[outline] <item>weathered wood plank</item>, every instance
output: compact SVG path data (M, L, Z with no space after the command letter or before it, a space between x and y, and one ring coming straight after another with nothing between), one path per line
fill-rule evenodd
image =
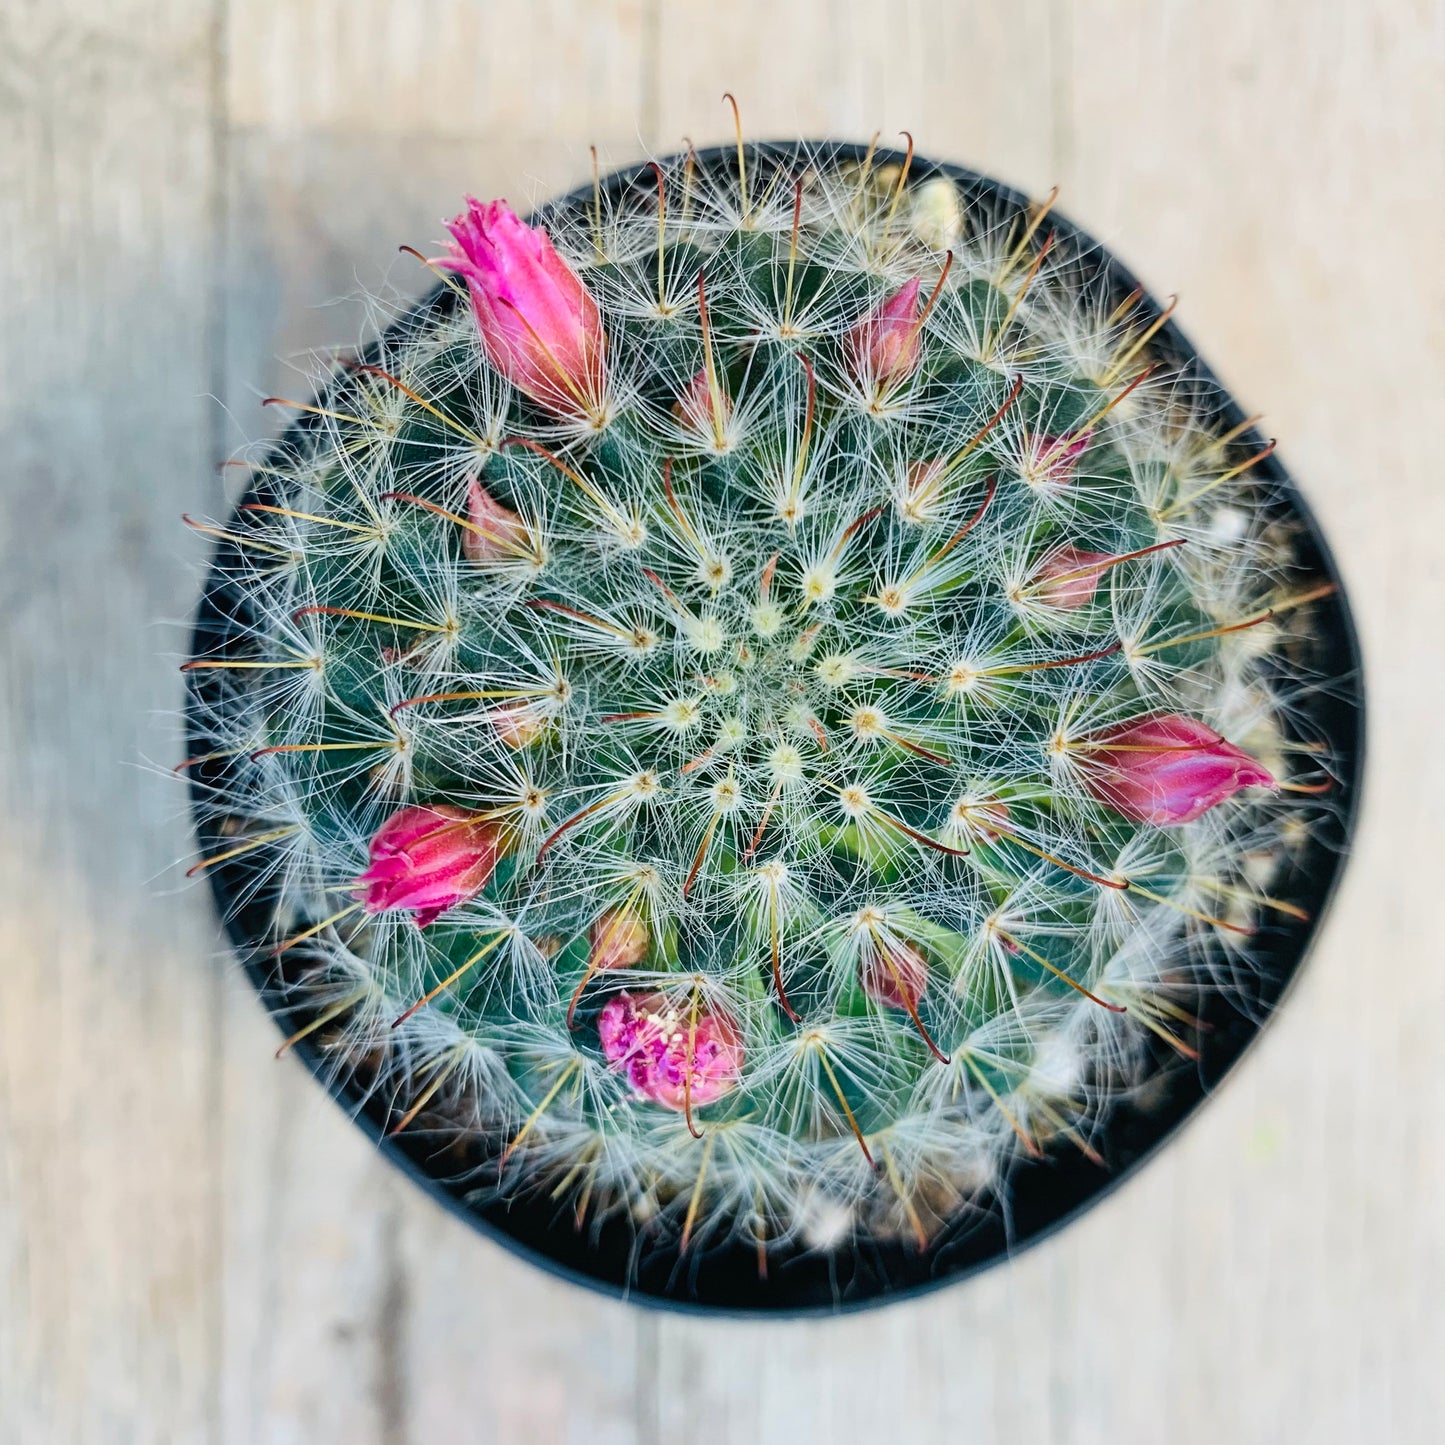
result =
M403 298L422 292L434 278L396 246L435 247L464 190L509 196L520 209L590 174L589 142L619 160L638 154L637 105L646 39L642 4L522 6L440 3L414 7L236 0L229 19L228 263L225 370L232 445L275 429L256 401L270 391L304 395L307 352L354 345L372 329L365 292ZM273 1033L243 986L228 992L226 1297L224 1303L223 1413L226 1441L346 1439L359 1445L425 1440L631 1442L639 1323L636 1313L555 1283L476 1236L391 1171L294 1062L272 1063Z
M1428 733L1442 700L1438 679L1421 669L1440 608L1438 461L1445 379L1440 323L1445 290L1434 256L1444 220L1440 13L1422 4L1381 16L1299 5L1049 6L1047 13L925 5L860 4L794 6L780 23L767 5L709 20L700 7L677 6L662 52L693 57L661 105L662 122L724 135L726 120L706 120L708 67L743 94L750 130L910 128L924 150L965 160L1038 191L1062 182L1064 207L1132 262L1155 288L1183 292L1183 323L1246 400L1264 406L1338 546L1361 607L1376 712L1371 816L1341 904L1303 986L1241 1075L1147 1174L1066 1233L1000 1272L896 1314L784 1330L663 1322L658 1381L663 1435L706 1424L714 1440L868 1439L1222 1440L1428 1438L1442 1388L1428 1361L1445 1258L1430 1220L1440 1193L1442 1080L1428 1065L1428 1032L1445 999L1428 912L1445 781ZM1427 167L1400 163L1425 147Z
M213 1414L220 1281L215 1247L219 1150L215 1121L218 980L213 929L201 896L173 896L168 868L188 847L181 794L139 764L175 761L184 631L163 622L187 616L202 546L179 526L178 513L205 506L208 483L208 304L212 190L210 6L149 0L0 9L0 454L5 458L0 504L0 961L0 1439L24 1443L205 1441Z
M1047 0L998 5L986 0L912 0L904 5L875 0L801 0L784 6L753 0L721 7L698 0L673 0L661 7L656 88L660 145L669 150L683 133L700 144L733 138L732 111L720 100L723 90L736 94L748 138L824 137L865 140L879 130L880 144L901 147L900 130L911 130L921 150L980 167L1011 182L1045 191L1055 178L1049 11Z

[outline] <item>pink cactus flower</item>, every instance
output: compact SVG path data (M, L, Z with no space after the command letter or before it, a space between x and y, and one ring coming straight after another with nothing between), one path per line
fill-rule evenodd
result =
M1082 550L1070 545L1064 545L1045 556L1028 587L1029 594L1049 606L1062 610L1075 610L1089 604L1095 596L1102 574L1101 565L1116 560L1109 554Z
M645 959L651 947L651 936L645 921L637 909L624 907L606 911L594 922L589 932L590 949L588 963L589 971L634 967Z
M505 834L500 825L461 807L444 804L406 806L396 812L379 828L369 844L370 865L356 880L366 914L395 910L411 911L419 928L425 928L447 910L473 897L484 887L505 851Z
M1024 465L1024 478L1031 485L1047 491L1057 491L1067 486L1074 478L1079 460L1090 444L1093 434L1092 429L1055 435L1039 433L1029 435Z
M488 563L516 556L527 549L530 540L521 518L494 498L475 477L468 483L467 518L471 525L462 532L463 553L471 562Z
M673 406L673 413L685 424L698 431L711 434L716 422L725 425L732 413L732 401L719 381L718 398L718 416L715 420L713 392L705 368L697 372L686 385Z
M1087 762L1083 783L1095 797L1128 819L1164 826L1188 823L1248 786L1276 787L1274 778L1260 763L1227 741L1203 722L1180 714L1156 714L1111 727L1081 743Z
M856 322L845 338L844 349L855 377L876 394L887 392L907 379L916 370L921 356L919 295L921 286L918 278L914 278Z
M614 1070L623 1074L638 1095L673 1110L701 1107L727 1094L738 1084L744 1062L740 1030L721 1010L698 1010L695 1020L689 1002L674 1003L662 994L621 993L608 1001L599 1017L599 1037L605 1057Z
M916 1011L918 1003L926 992L928 981L928 963L922 951L912 944L901 940L880 940L864 954L860 962L860 983L865 993L876 1002L887 1007Z
M558 254L545 230L523 224L504 200L484 204L468 196L466 210L447 225L454 240L439 263L466 278L483 345L492 364L518 388L547 410L564 417L593 416L605 391L605 337L599 309L583 283Z

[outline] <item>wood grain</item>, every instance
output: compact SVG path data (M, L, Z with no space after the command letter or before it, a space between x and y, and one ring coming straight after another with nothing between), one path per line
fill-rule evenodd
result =
M433 278L396 246L433 247L461 189L510 195L520 207L589 173L589 142L623 160L639 153L634 121L644 50L640 6L550 6L534 17L503 5L295 5L236 0L229 11L228 265L225 291L226 377L235 444L277 424L259 413L258 396L303 392L311 350L356 344L375 321L365 295L414 296ZM271 1032L247 991L229 993L226 1134L237 1143L227 1160L225 1253L230 1290L224 1304L224 1441L374 1442L461 1438L473 1441L632 1440L640 1321L635 1311L556 1285L482 1242L392 1174L295 1063L271 1063ZM529 82L556 49L566 61L537 92ZM456 95L457 105L437 108L437 95Z
M1445 602L1440 437L1445 434L1445 113L1445 14L1437 0L1320 1L764 0L411 0L0 0L0 600L0 1442L96 1442L712 1441L1344 1442L1434 1440L1445 1397L1436 1357L1445 1327L1445 1076L1436 1063L1445 986L1432 916L1445 805L1438 629ZM1374 729L1365 828L1338 907L1302 984L1242 1071L1160 1161L1075 1227L999 1271L923 1302L833 1323L774 1325L654 1317L559 1285L477 1238L386 1168L295 1062L271 1060L277 1035L222 952L204 894L174 886L187 835L182 795L142 765L175 758L176 660L203 550L176 517L222 505L214 464L277 423L256 408L265 393L302 387L310 349L355 343L370 322L364 293L413 295L426 281L395 246L430 243L463 188L529 202L581 180L593 141L611 161L731 134L722 91L737 93L749 135L897 133L1038 193L1061 183L1064 207L1163 292L1180 292L1183 325L1246 403L1262 408L1339 549L1368 651Z
M222 1280L216 1244L219 1164L216 935L201 897L175 894L165 871L189 847L180 797L145 769L144 759L175 759L176 657L202 548L175 520L208 504L210 263L212 254L211 39L207 13L182 3L130 0L110 6L7 7L0 15L0 243L5 286L0 335L0 411L5 477L0 493L0 758L0 1339L0 1440L15 1441L202 1439L214 1418Z

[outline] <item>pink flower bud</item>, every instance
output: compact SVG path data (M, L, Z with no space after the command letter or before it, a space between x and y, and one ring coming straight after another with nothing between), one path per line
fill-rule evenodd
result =
M1130 820L1166 826L1188 823L1244 788L1253 786L1276 787L1275 781L1263 766L1200 721L1180 714L1156 714L1114 726L1080 744L1088 761L1083 783L1094 796Z
M370 866L356 879L367 914L396 910L412 911L419 927L426 927L444 912L480 892L506 850L504 829L480 815L454 805L407 805L391 815L369 842Z
M1088 447L1093 435L1092 430L1057 435L1043 434L1030 434L1024 466L1025 479L1032 485L1048 490L1058 490L1068 485L1074 478L1079 459Z
M743 1067L743 1046L737 1025L721 1010L698 1010L695 1017L687 1000L677 1005L661 994L622 993L609 1000L599 1017L599 1038L608 1063L626 1078L638 1095L673 1110L703 1106L725 1095L737 1085Z
M715 424L713 392L705 369L697 372L690 380L673 405L673 413L685 424L699 431L711 434ZM719 381L718 392L718 422L725 425L732 413L732 401Z
M1110 554L1085 551L1068 544L1048 554L1038 567L1028 589L1030 594L1046 604L1060 610L1075 610L1093 601L1102 573L1098 565L1115 560Z
M906 495L910 498L928 494L947 472L947 461L943 459L910 461L906 468Z
M907 520L915 524L928 524L936 519L938 508L944 496L944 484L948 475L948 463L943 459L910 461L906 467L904 482L897 503L900 514Z
M865 993L876 1002L888 1007L916 1011L918 1003L928 988L928 963L922 951L909 942L880 940L864 954L860 962L860 983Z
M913 278L880 305L857 321L845 338L844 347L850 367L857 379L875 392L886 392L907 379L917 368L921 353L919 292L919 278Z
M467 514L471 527L462 530L462 545L465 556L473 562L487 563L515 556L530 544L526 528L519 516L492 497L475 477L468 483Z
M596 409L605 389L605 336L598 307L579 278L556 252L546 231L523 224L504 201L480 202L468 196L466 210L447 225L453 239L448 255L437 262L466 278L484 348L496 369L536 402L559 416L588 415Z
M485 717L499 741L510 749L519 750L528 746L540 735L547 725L548 719L545 713L534 704L515 703L493 707L486 712Z
M1010 810L1002 800L995 796L983 800L961 799L955 804L952 817L954 827L959 831L979 837L990 842L996 842L1004 835L1009 823Z
M588 963L589 971L634 967L646 957L651 947L651 937L645 921L635 908L619 908L606 911L594 922L589 932L590 951Z

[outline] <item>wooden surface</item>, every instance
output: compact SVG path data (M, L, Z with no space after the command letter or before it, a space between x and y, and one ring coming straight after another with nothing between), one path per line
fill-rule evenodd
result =
M0 0L0 1443L222 1442L789 1442L1424 1442L1439 1439L1445 1403L1445 974L1437 921L1445 807L1441 617L1445 610L1445 39L1440 0L731 0ZM646 1314L558 1285L478 1239L393 1175L294 1061L272 1062L275 1032L223 951L204 891L178 882L188 844L183 794L159 775L177 754L178 659L205 549L177 518L223 504L215 462L273 425L257 398L292 384L304 348L354 341L364 323L361 289L419 290L425 279L395 246L434 243L461 190L535 200L585 176L589 141L613 161L727 134L723 90L736 90L752 135L915 133L919 146L1041 192L1059 182L1065 207L1162 292L1180 292L1182 323L1248 405L1262 409L1339 550L1365 636L1373 710L1367 816L1343 894L1307 976L1252 1058L1167 1154L1074 1229L974 1283L862 1318L805 1325L707 1323Z

